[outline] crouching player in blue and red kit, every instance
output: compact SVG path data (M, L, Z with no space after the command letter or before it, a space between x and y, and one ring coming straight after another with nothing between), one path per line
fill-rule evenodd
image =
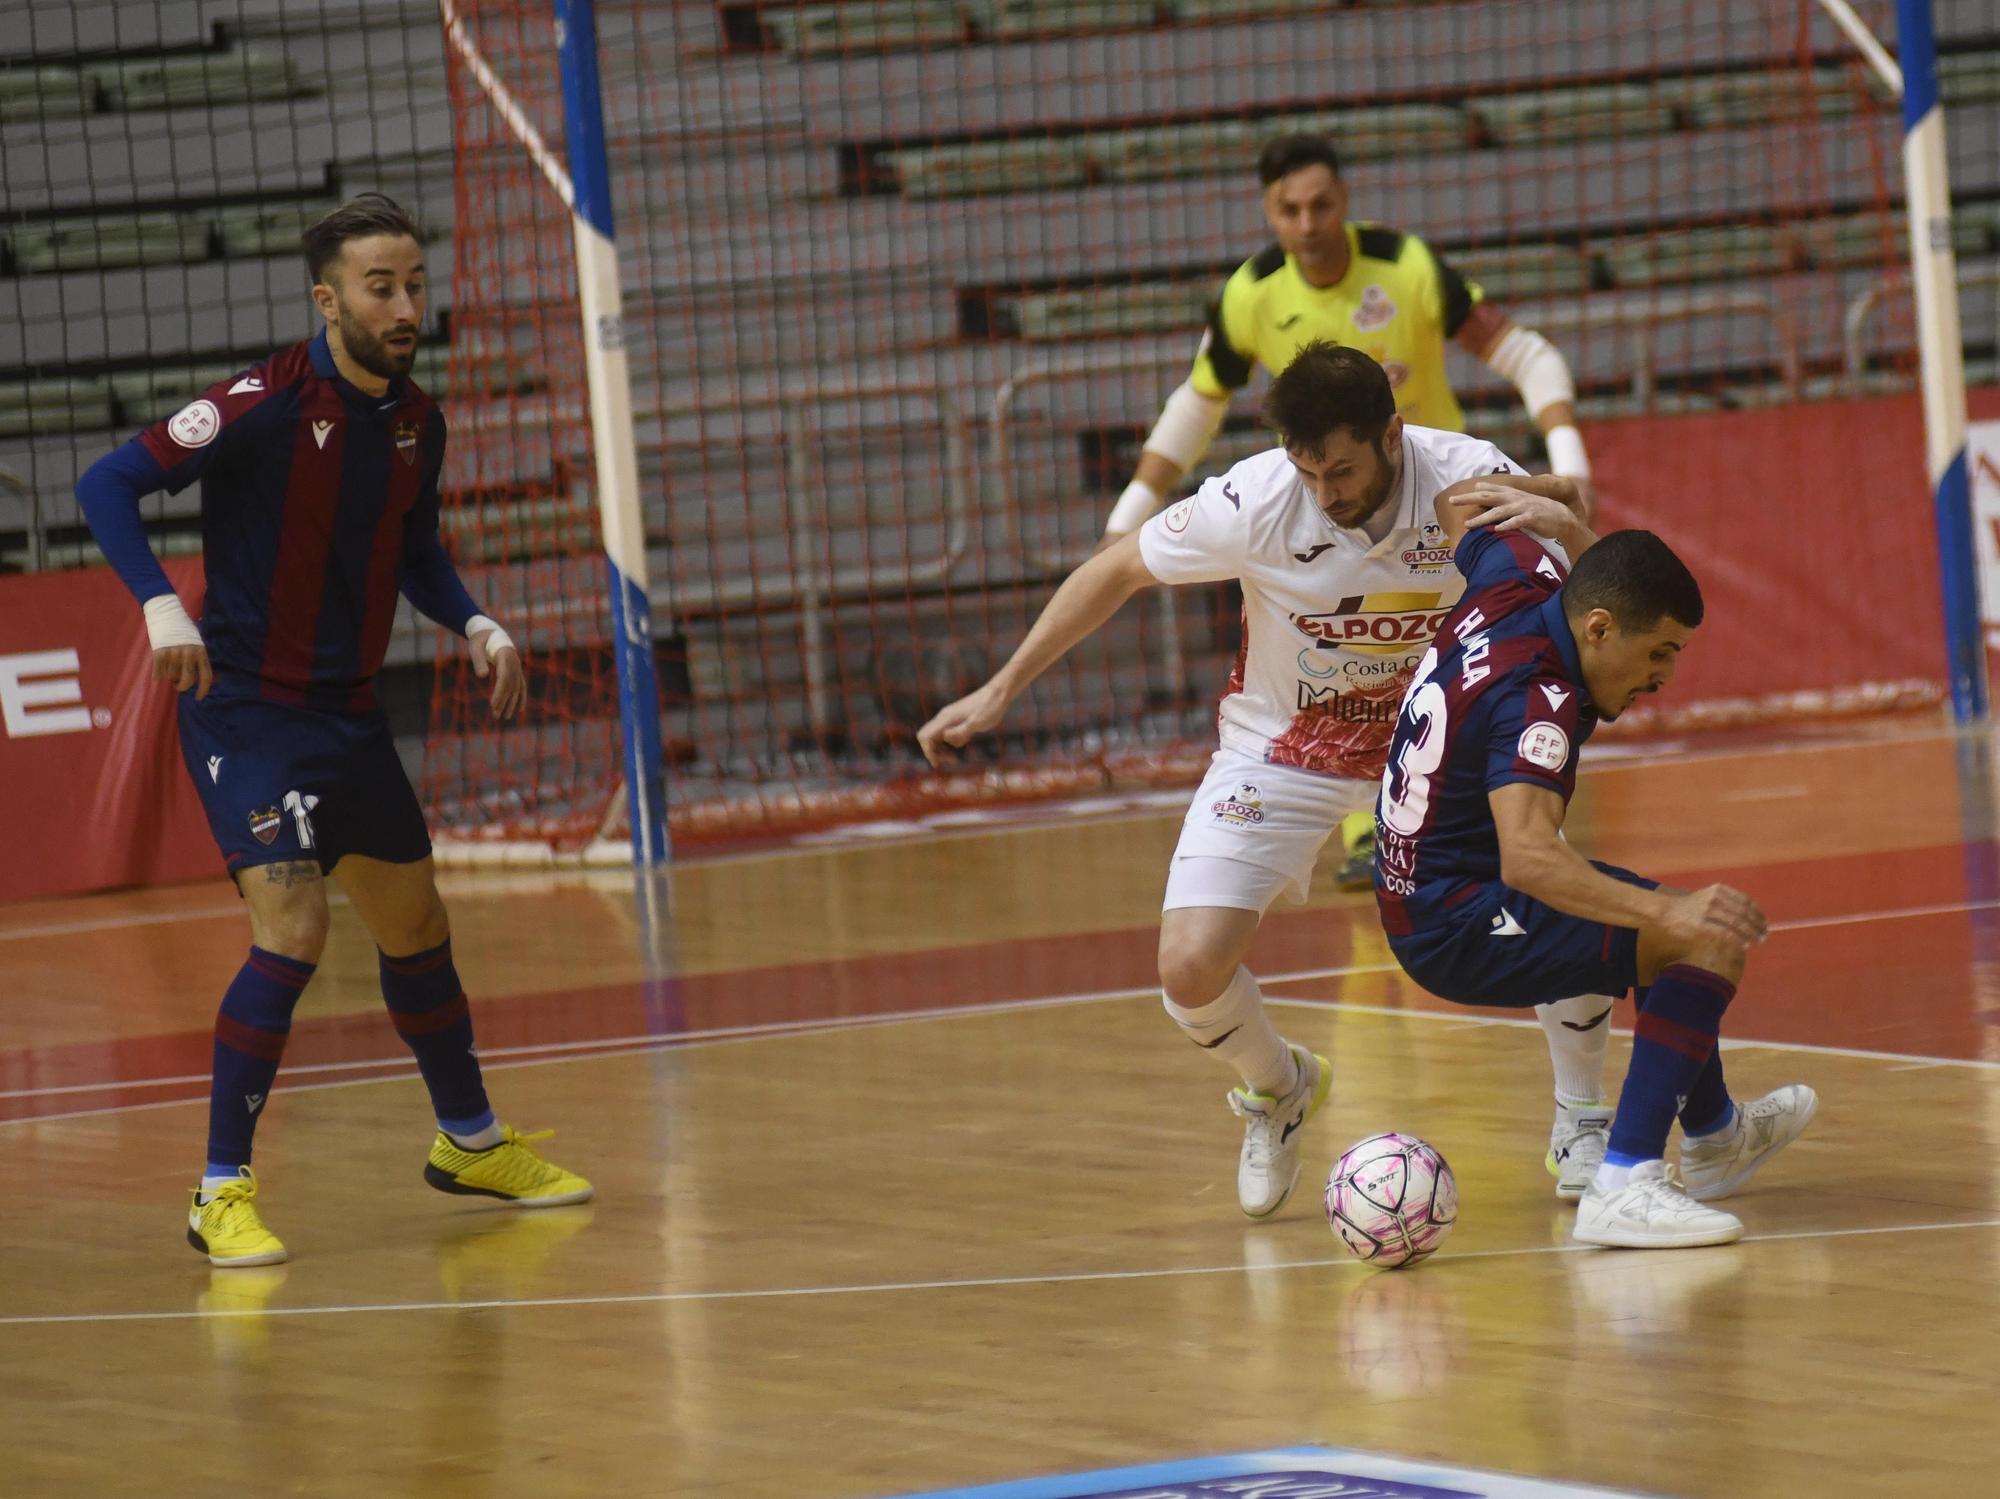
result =
M1582 745L1596 726L1667 683L1704 610L1697 582L1671 550L1650 532L1624 531L1598 539L1550 500L1482 483L1440 496L1436 506L1466 588L1403 700L1378 803L1377 901L1392 950L1407 973L1429 991L1456 1002L1527 1006L1576 994L1636 992L1638 1011L1631 1059L1602 1166L1580 1200L1574 1238L1589 1244L1665 1248L1733 1242L1744 1230L1736 1216L1702 1204L1732 1194L1769 1156L1799 1136L1817 1107L1812 1089L1793 1084L1740 1107L1730 1100L1717 1047L1720 1022L1767 921L1747 896L1721 884L1685 893L1575 853L1561 834ZM1663 1157L1676 1116L1684 1129L1677 1174ZM1554 536L1574 562L1569 573L1528 531Z
M477 674L493 676L492 711L511 718L525 698L521 658L505 632L470 599L439 539L439 482L447 433L439 407L409 380L427 296L421 242L411 219L387 197L365 193L308 229L303 242L324 330L209 391L92 466L77 494L99 545L143 606L156 678L178 689L182 754L250 918L252 946L217 1015L206 1167L189 1215L188 1240L218 1267L277 1263L287 1251L261 1220L251 1166L252 1134L272 1089L296 1005L319 960L329 927L324 875L336 876L378 945L382 992L397 1030L414 1053L439 1122L424 1176L436 1188L538 1207L585 1200L591 1183L544 1160L490 1110L475 1052L467 1000L453 964L447 915L436 888L426 824L375 699L373 680L385 654L399 591L429 617L466 636ZM176 492L200 478L206 602L197 628L149 549L137 501L158 488Z

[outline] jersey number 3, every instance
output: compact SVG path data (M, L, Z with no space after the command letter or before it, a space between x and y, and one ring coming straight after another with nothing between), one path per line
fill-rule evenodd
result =
M1439 660L1435 648L1429 650L1403 703L1400 716L1409 726L1398 752L1391 756L1383 774L1383 820L1392 831L1410 838L1420 834L1428 811L1432 777L1443 759L1445 743L1446 695L1442 685L1429 679Z

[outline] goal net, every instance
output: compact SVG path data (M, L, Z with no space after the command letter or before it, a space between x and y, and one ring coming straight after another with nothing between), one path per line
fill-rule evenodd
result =
M1348 5L1285 0L850 0L813 4L603 1L598 18L663 706L671 829L684 842L1192 775L1213 742L1213 707L1238 646L1239 600L1229 586L1145 593L1036 684L955 771L933 774L915 753L914 728L1007 657L1063 576L1089 554L1165 395L1183 379L1221 281L1270 241L1253 166L1260 144L1283 131L1326 132L1341 151L1353 216L1420 234L1517 321L1546 334L1573 369L1608 524L1656 528L1692 562L1709 598L1709 623L1651 729L1937 704L1946 672L1910 313L1897 106L1812 0ZM528 721L502 733L485 727L470 675L440 674L427 762L429 799L446 817L568 847L618 827L621 762L568 212L524 142L524 123L560 152L562 91L543 0L454 0L446 54L456 135L452 519L460 555L539 663ZM1997 415L1995 282L2000 280L2000 34L1976 4L1942 0L1938 18L1974 416ZM1545 456L1512 387L1454 348L1450 368L1471 428L1533 465ZM1263 376L1241 395L1194 480L1270 444L1254 417ZM1893 44L1892 7L1875 0L1860 14Z

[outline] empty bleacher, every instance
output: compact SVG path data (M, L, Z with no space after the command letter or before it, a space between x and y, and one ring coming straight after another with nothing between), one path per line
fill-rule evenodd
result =
M924 0L779 6L723 2L599 12L642 461L662 610L723 642L738 615L842 604L907 575L919 593L976 577L999 589L1041 583L1088 544L1160 398L1185 368L1205 304L1235 263L1264 243L1251 166L1276 130L1325 129L1341 144L1357 214L1418 230L1520 317L1543 324L1572 356L1587 418L1832 393L1909 379L1908 330L1877 317L1857 372L1843 319L1902 253L1894 167L1899 122L1870 76L1823 27L1810 60L1773 41L1765 16L1721 3L1634 48L1618 0L1565 4L1559 46L1501 45L1544 8L1516 0L1329 8L1293 0ZM79 467L213 379L311 330L295 248L300 225L353 190L383 185L437 226L433 307L451 309L451 115L437 14L428 4L309 14L266 0L220 31L196 0L146 0L92 34L48 28L0 66L1 220L0 400L0 466L29 477L50 533L33 552L42 566L90 559L68 495ZM1943 4L1939 22L1974 378L1993 375L1997 297L1982 276L2000 253L2000 36L1974 5ZM576 539L583 454L560 454L542 471L497 476L488 514L453 519L465 555L496 568L525 565L534 538ZM421 379L444 394L462 443L499 424L576 418L574 398L512 364L450 389L443 340L426 348ZM1480 429L1528 447L1513 392L1457 353L1452 366ZM0 569L29 559L24 508L0 493ZM193 494L155 503L163 545L189 545L197 503ZM810 477L771 466L767 445L798 445L816 464ZM854 616L839 647L861 662L883 642ZM1241 411L1210 467L1261 441ZM671 82L641 64L666 52L688 61ZM1801 121L1814 122L1815 159L1793 160ZM876 392L936 391L925 412ZM827 532L809 566L797 539L814 524ZM812 512L786 510L803 483L818 486ZM523 318L572 314L521 302Z

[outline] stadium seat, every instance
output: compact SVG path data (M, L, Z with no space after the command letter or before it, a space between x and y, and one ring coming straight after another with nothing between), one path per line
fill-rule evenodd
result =
M1165 6L1176 19L1183 21L1214 21L1248 19L1261 16L1303 12L1322 13L1327 9L1326 0L1166 0Z
M1616 241L1602 249L1602 258L1614 282L1620 286L1639 286L1705 280L1721 280L1778 272L1792 268L1798 256L1796 236L1785 226L1757 225L1728 225L1666 232Z
M93 111L96 99L94 86L79 69L63 67L25 67L0 70L0 123L27 122L81 116Z
M800 57L919 44L939 44L959 41L966 32L969 6L954 0L885 0L875 4L823 4L762 10L759 18L765 32L781 50Z
M231 256L255 256L293 253L299 249L301 233L308 225L336 206L331 200L222 209L217 216L217 228L224 253Z
M1525 244L1501 247L1472 249L1445 254L1451 265L1497 298L1515 298L1578 293L1589 289L1592 277L1591 261L1575 247L1549 244Z
M2000 100L2000 49L1942 56L1938 60L1941 92L1947 107Z
M1001 305L1010 306L1021 337L1031 340L1047 340L1192 329L1200 325L1208 296L1214 295L1211 283L1170 282L1135 285L1096 287L1072 291L1029 295Z
M1495 142L1504 146L1567 142L1584 138L1661 132L1672 128L1675 116L1673 103L1643 85L1614 85L1548 90L1470 99L1467 106Z
M990 33L996 37L1014 38L1114 28L1152 26L1159 18L1163 7L1159 0L993 0Z
M1803 117L1836 118L1851 114L1860 102L1853 75L1840 68L1817 68L1809 71L1753 72L1694 78L1677 85L1662 83L1661 92L1678 96L1692 126L1704 128L1751 125Z
M54 224L22 226L9 231L5 238L18 273L39 273L180 263L207 258L210 246L209 224L204 220L166 212L73 219Z
M1134 181L1251 170L1265 132L1243 121L1223 120L1095 133L1079 138L1084 152L1108 180Z
M1327 133L1334 138L1344 160L1364 160L1398 156L1415 156L1463 148L1468 142L1471 120L1460 108L1434 104L1384 105L1332 114L1283 116L1259 122L1259 140L1281 132Z
M113 108L130 110L238 103L252 100L287 98L307 91L296 77L288 57L239 48L220 51L93 64L83 71L101 88Z
M1015 140L965 143L890 152L886 154L906 197L946 197L986 192L1033 191L1081 184L1087 176L1087 160L1078 138L1033 137Z
M17 437L109 427L112 409L110 391L101 379L78 377L33 380L0 384L0 437Z

